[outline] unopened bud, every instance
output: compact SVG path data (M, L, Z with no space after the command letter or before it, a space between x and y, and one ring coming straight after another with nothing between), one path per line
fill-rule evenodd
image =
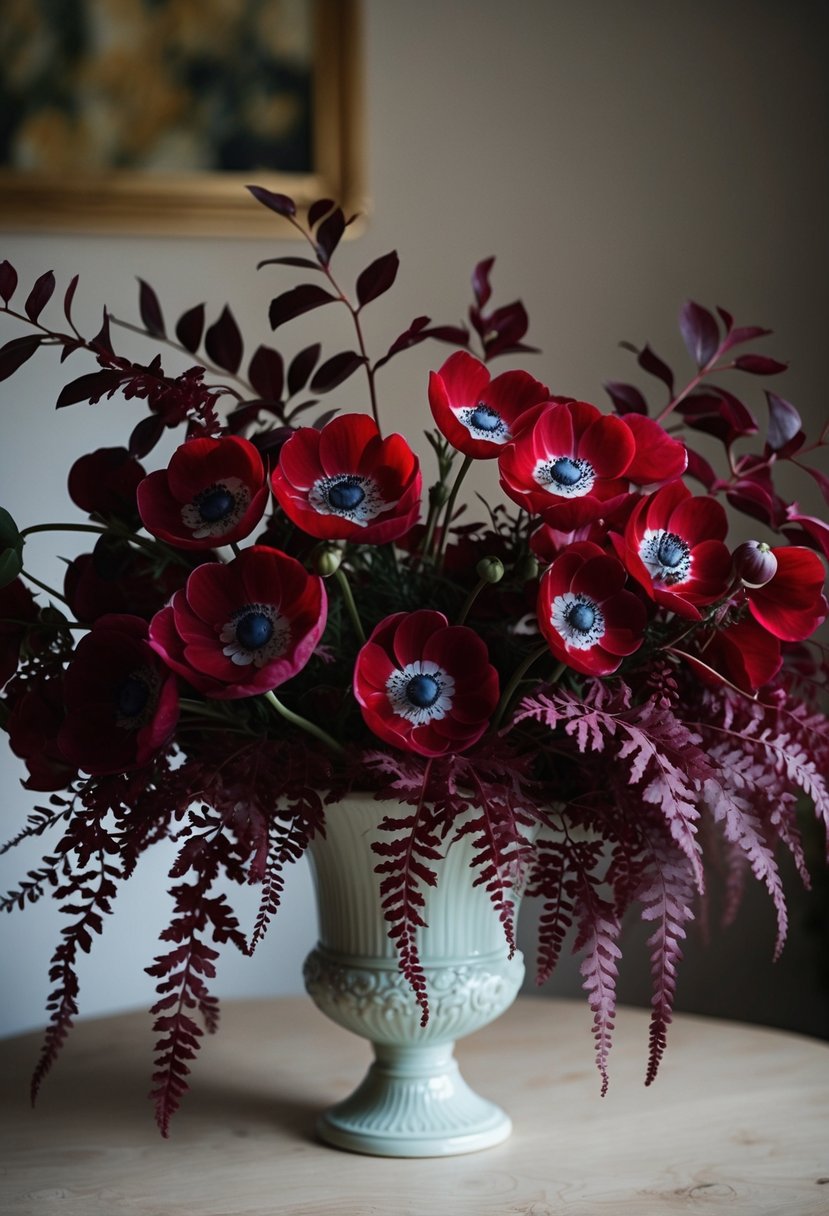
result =
M478 562L476 566L476 572L479 578L491 584L496 584L504 577L504 566L500 559L496 557L485 557Z
M537 578L540 570L540 564L537 558L532 554L527 554L516 563L515 570L515 575L518 580L523 581L533 580Z
M429 501L432 506L441 507L447 502L450 491L448 486L443 482L437 482L430 488L429 495Z
M335 546L328 544L324 544L316 547L313 552L311 560L313 568L321 577L326 578L332 576L340 567L343 555L342 550Z
M752 540L740 544L733 553L733 564L735 573L747 589L758 589L767 584L777 572L778 560L768 544Z

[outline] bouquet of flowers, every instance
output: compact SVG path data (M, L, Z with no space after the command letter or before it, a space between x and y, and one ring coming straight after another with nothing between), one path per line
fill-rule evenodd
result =
M324 356L313 342L288 361L270 344L248 352L230 307L208 324L203 305L186 310L169 332L156 292L140 280L139 328L105 316L98 334L86 339L71 319L76 277L64 291L65 329L50 329L40 318L56 287L50 272L23 290L9 261L0 264L2 314L25 328L0 349L0 379L46 351L98 364L64 385L57 408L121 395L143 409L125 446L91 451L69 469L68 494L89 522L21 525L0 511L0 721L42 801L6 848L32 836L50 839L43 860L2 901L8 911L53 894L68 919L51 963L50 1020L32 1084L35 1093L79 1012L76 966L146 849L173 838L173 918L149 972L158 980L155 1104L163 1132L187 1085L188 1065L219 1012L209 986L222 942L251 954L278 908L285 865L298 859L349 791L369 791L400 806L383 821L376 868L390 935L425 1020L429 1003L415 939L435 862L460 832L475 840L469 881L486 888L512 945L516 874L540 901L538 982L547 979L572 934L593 1019L597 1064L606 1087L621 920L632 909L648 924L653 990L647 1082L655 1076L666 1042L685 927L705 906L706 870L724 875L726 920L733 916L749 871L766 886L777 911L779 951L786 935L786 907L776 855L786 849L809 881L797 820L800 795L829 821L829 726L820 705L827 674L824 648L811 638L828 612L822 590L829 525L781 496L774 475L782 464L811 477L829 500L829 481L811 462L828 437L806 438L795 406L769 391L764 426L721 377L773 376L785 365L748 348L770 332L687 302L679 326L694 368L683 388L652 348L630 349L665 401L654 403L634 384L608 383L611 410L555 392L525 370L489 371L496 357L530 352L522 304L492 305L491 258L474 268L468 327L416 318L377 359L367 352L362 318L397 277L397 254L377 258L344 291L331 261L350 220L328 199L300 215L289 197L251 186L254 198L303 235L309 253L269 259L305 280L273 298L268 317L274 331L323 306L349 313L355 346ZM425 340L455 347L421 388L434 474L424 497L420 462L404 436L385 432L377 387L384 365ZM69 563L61 591L47 587L27 566L26 537L51 527L89 533L91 550ZM143 364L115 350L115 325L146 334L193 365L165 373L160 355ZM460 490L473 461L497 461L503 499L464 505ZM262 886L259 915L246 931L218 880ZM726 505L747 515L763 538L729 546ZM169 427L181 440L167 466L147 472L143 464ZM318 400L347 382L364 412L321 409ZM725 452L719 469L697 448L700 441Z

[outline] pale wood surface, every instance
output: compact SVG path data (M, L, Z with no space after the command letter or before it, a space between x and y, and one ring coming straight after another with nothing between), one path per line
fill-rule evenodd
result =
M662 1074L650 1090L642 1086L647 1040L647 1013L622 1009L618 1018L609 1095L601 1100L592 1058L589 1012L583 1004L524 997L496 1023L463 1041L457 1053L468 1081L508 1109L516 1126L511 1140L495 1149L457 1158L404 1161L361 1157L324 1147L314 1140L313 1123L319 1109L349 1092L370 1058L368 1046L326 1021L305 998L227 1003L219 1036L207 1041L169 1142L158 1137L147 1100L152 1040L146 1013L80 1022L33 1112L27 1104L28 1080L39 1046L37 1034L0 1042L0 1211L6 1216L330 1216L602 1216L651 1216L727 1212L736 1216L823 1216L829 1213L829 1047L810 1039L744 1025L683 1016L673 1025Z

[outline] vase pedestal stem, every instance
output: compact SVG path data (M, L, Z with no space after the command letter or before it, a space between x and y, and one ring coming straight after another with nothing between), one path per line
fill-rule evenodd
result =
M499 1107L474 1093L461 1076L451 1042L439 1045L415 1046L374 1045L375 1060L361 1084L347 1099L325 1112L318 1121L317 1130L323 1140L340 1148L379 1156L408 1157L443 1156L477 1151L503 1142L511 1133L511 1121Z

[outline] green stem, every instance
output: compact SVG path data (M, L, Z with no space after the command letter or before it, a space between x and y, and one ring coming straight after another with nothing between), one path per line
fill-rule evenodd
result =
M104 526L88 524L48 523L28 526L20 531L21 538L37 533L51 531L91 532L104 535L110 530Z
M544 643L526 657L513 674L500 699L492 724L493 732L498 730L516 691L524 676L531 666L541 657L550 655L549 647ZM560 663L551 677L551 683L557 682L566 667L565 663Z
M29 526L20 532L21 539L36 533L51 532L85 532L111 536L124 540L157 556L161 554L170 561L190 568L190 561L179 554L167 544L155 538L143 537L127 530L115 527L92 524L58 523L47 523Z
M338 754L344 755L344 748L334 738L315 724L286 707L276 696L274 692L270 690L264 694L265 699L269 701L277 711L285 720L312 735Z
M449 527L453 514L455 502L461 485L473 461L473 457L466 455L453 484L447 501L443 519L443 526L441 536L435 552L436 565L438 569L442 568L444 551L448 539Z
M485 586L491 585L488 579L481 579L473 589L469 593L458 617L456 624L463 625L472 606L478 596Z
M366 644L366 636L347 576L340 565L335 572L335 577L340 587L350 619L361 646Z

